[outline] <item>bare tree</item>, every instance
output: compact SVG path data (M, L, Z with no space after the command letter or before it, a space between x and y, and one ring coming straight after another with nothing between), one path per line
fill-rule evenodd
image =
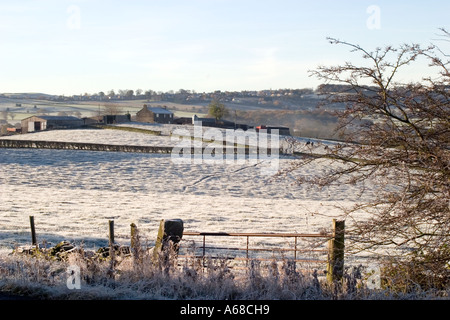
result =
M101 113L104 115L117 115L122 113L122 107L119 105L112 103L107 103L103 105L103 110Z
M0 112L1 118L5 120L6 121L8 120L9 110L5 109L6 110L3 110Z
M326 92L327 85L321 86L325 98L322 105L339 104L346 107L337 112L340 119L340 131L345 130L346 143L327 150L324 156L334 163L324 175L319 173L313 179L299 178L299 182L307 182L322 186L328 186L335 183L359 183L363 186L371 180L376 180L379 191L373 199L346 210L347 218L352 221L352 227L349 231L355 241L350 248L356 250L374 250L380 248L396 248L397 257L413 263L421 276L429 272L436 278L448 283L450 276L450 213L449 209L450 189L450 76L445 56L433 46L422 48L418 45L403 45L397 48L391 46L368 51L357 45L330 38L332 44L348 46L352 52L360 53L367 64L357 65L349 61L340 66L320 66L310 73L327 84L340 84L341 91ZM430 70L438 70L434 77L428 76L417 82L402 83L397 81L400 71L413 66L422 61L428 61ZM313 157L296 160L288 172L318 160Z
M107 97L110 99L112 99L116 97L115 91L112 89L108 92Z

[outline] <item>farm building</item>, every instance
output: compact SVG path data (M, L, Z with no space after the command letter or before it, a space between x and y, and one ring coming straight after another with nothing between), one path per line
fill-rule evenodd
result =
M155 123L170 124L174 122L174 114L170 111L165 108L161 107L156 107L148 108L147 105L144 105L143 109L137 112L136 117L136 121L141 122L151 123Z
M84 121L76 117L70 116L33 116L22 120L21 123L22 129L22 133L25 133L38 131L56 129L75 128L80 127L84 125Z
M103 116L102 123L107 124L113 124L129 122L131 121L131 115L129 114L125 114L127 115L107 115Z
M200 122L202 123L202 126L212 127L216 127L226 129L241 129L245 131L251 128L249 125L244 124L240 124L230 121L224 120L222 119L217 121L216 119L212 118L200 118L196 115L195 114L192 118L191 123L194 124Z
M102 116L95 116L91 117L83 117L82 120L84 121L84 125L90 125L103 124L104 122L104 117Z
M267 130L265 131L269 134L273 132L277 132L275 131L278 130L278 134L281 135L290 135L290 130L288 127L272 126L268 126L262 125L256 127L256 131L259 132L262 130Z
M131 120L131 115L128 113L124 115L102 115L90 117L85 117L81 119L83 120L85 125L109 124L114 124L130 122Z
M214 126L218 123L217 122L215 118L201 118L196 115L193 115L192 118L192 124L195 124L196 122L200 122L205 126Z

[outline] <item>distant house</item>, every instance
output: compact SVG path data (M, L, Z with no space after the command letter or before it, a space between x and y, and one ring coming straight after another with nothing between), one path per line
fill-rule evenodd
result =
M137 112L136 117L136 121L141 122L151 123L155 123L170 124L174 122L174 114L170 111L165 108L159 107L152 107L150 108L146 105L144 105L143 109Z
M76 117L70 116L34 116L23 119L21 122L22 133L25 133L38 131L56 129L75 128L80 127L84 125L84 121Z

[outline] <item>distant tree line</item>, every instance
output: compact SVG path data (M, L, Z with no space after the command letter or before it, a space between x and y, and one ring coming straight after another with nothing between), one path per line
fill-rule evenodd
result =
M86 101L128 100L153 100L158 101L163 100L181 103L204 102L209 103L213 101L223 102L234 102L239 99L248 98L256 98L263 103L274 102L278 100L294 100L303 99L305 96L314 94L316 90L308 88L298 89L255 90L251 91L247 90L239 91L224 91L218 90L211 92L204 92L200 93L193 90L180 89L177 91L170 90L166 92L151 90L135 89L137 90L127 89L120 89L116 90L112 89L108 91L102 91L95 93L87 93L69 96L59 95L41 97L44 99L59 101L69 101L73 100Z

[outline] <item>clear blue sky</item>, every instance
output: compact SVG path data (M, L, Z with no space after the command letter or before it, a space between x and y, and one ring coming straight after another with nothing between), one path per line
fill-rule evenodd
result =
M320 64L338 64L358 57L345 48L328 44L325 37L333 37L359 44L369 50L381 46L415 42L425 45L435 42L440 27L450 28L450 1L384 1L342 0L338 1L244 0L74 0L0 0L0 92L40 92L69 95L123 89L137 89L161 91L184 89L200 92L218 90L248 90L316 87L319 82L308 76L308 71ZM450 48L448 43L441 41L442 48Z

